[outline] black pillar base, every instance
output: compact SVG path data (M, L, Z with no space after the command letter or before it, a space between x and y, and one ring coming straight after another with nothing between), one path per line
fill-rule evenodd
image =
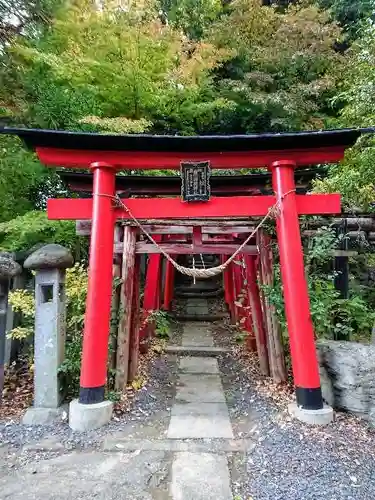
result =
M79 398L79 403L84 404L91 404L100 403L104 401L105 391L105 385L100 387L88 388L80 387Z
M307 410L318 410L323 408L323 401L321 388L307 389L308 388L295 387L297 405Z

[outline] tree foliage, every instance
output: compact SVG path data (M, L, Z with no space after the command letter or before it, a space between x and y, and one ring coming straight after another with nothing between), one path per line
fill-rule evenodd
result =
M33 208L38 186L46 176L46 172L37 159L23 148L19 140L12 137L4 136L0 136L0 191L1 195L0 208L0 222L8 220L18 214L23 214Z
M62 3L60 0L0 0L0 43L10 43L14 37L18 35L25 36L37 36L41 29L49 24L54 12Z
M318 338L339 338L347 340L362 340L370 338L375 316L372 305L359 294L352 291L348 299L341 299L339 293L334 286L334 277L335 273L332 269L332 252L337 246L340 241L333 228L322 227L314 237L305 239L304 244L304 251L305 265L310 301L310 309L315 333ZM275 276L274 285L263 289L276 309L284 334L287 334L287 326L280 269L279 263L274 266ZM353 291L358 286L354 282ZM277 262L277 251L275 257Z
M233 132L269 131L291 130L324 127L326 115L330 113L328 100L333 94L337 77L341 63L341 57L334 49L334 41L340 35L340 30L335 24L328 21L328 14L319 10L317 6L297 7L293 5L281 12L272 7L265 7L260 0L234 0L230 5L227 15L222 17L212 28L210 38L218 47L230 47L235 54L219 74L221 78L218 84L220 95L235 102L235 111L225 124L226 129L233 127Z
M10 220L0 223L0 251L18 252L29 249L38 244L53 242L65 246L75 252L77 244L81 243L84 249L86 245L76 236L75 223L72 221L49 221L44 211L27 211L24 215L16 217Z
M319 3L322 8L330 10L332 18L334 18L344 29L350 40L356 39L359 36L362 24L366 22L371 16L374 16L374 4L373 0L320 0Z
M29 105L29 122L41 127L115 131L120 132L141 132L146 130L176 127L178 122L181 134L194 132L195 120L209 120L226 103L212 95L208 104L206 92L212 78L210 73L226 56L226 52L206 43L190 43L181 33L162 23L153 1L141 5L134 1L127 10L114 8L117 2L107 1L99 11L90 0L80 0L68 9L61 10L48 34L35 43L19 43L12 48L14 56L22 68L25 99Z
M375 27L371 22L362 36L350 49L351 58L343 81L340 90L337 94L336 99L341 104L341 113L338 121L339 125L365 127L373 127L375 122ZM347 152L345 159L341 164L331 167L327 178L316 182L315 187L317 191L326 192L340 192L346 205L350 209L372 210L375 199L375 139L371 136L362 138L356 146Z
M192 40L200 40L203 36L205 32L210 26L224 11L222 0L161 0L160 4L162 11L165 16L165 21L180 29Z

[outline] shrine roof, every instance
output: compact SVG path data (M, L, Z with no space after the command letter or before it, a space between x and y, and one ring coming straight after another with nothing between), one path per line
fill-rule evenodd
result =
M75 150L110 151L132 151L165 153L194 153L223 152L292 150L301 149L308 150L327 147L349 147L353 145L362 133L375 133L375 128L325 130L288 133L274 133L239 135L175 136L141 134L127 135L119 135L51 130L4 127L0 129L0 133L18 135L30 149L43 148L53 148Z
M179 194L181 190L181 179L180 175L165 175L161 176L149 175L116 175L116 190L119 192L127 192L131 195L160 194ZM267 191L267 187L271 184L271 172L262 172L252 173L237 175L212 175L210 179L211 187L213 194L225 195L226 194L254 192L258 190L263 193ZM93 173L73 172L68 169L56 171L72 192L92 192ZM296 171L295 176L298 192L305 192L311 184L311 180L320 175L323 176L327 173L325 168L316 168L312 169L300 169Z

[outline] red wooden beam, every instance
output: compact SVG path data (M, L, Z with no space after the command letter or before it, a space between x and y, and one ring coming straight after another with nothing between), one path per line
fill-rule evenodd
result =
M93 162L104 162L112 165L118 169L179 169L181 161L210 161L212 168L223 169L235 169L267 167L275 161L286 160L292 161L299 166L326 163L336 163L344 157L345 146L335 146L331 147L316 148L312 150L306 149L263 151L228 152L186 153L164 152L118 151L75 150L52 148L37 147L36 151L41 162L46 165L83 168L88 168Z
M126 199L126 205L131 211L135 218L140 219L187 218L261 216L265 215L276 200L274 196L258 196L254 197L237 197L227 198L213 197L209 202L184 203L179 198L137 199ZM75 199L49 199L47 203L48 219L72 220L92 218L92 199ZM298 213L307 215L326 214L336 214L341 212L340 194L318 194L314 195L295 195ZM121 219L129 219L129 215L124 209L116 208L116 218Z

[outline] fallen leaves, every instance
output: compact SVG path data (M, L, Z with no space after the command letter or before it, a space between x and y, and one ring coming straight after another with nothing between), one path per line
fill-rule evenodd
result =
M129 411L133 403L133 400L137 392L141 390L145 390L149 377L149 367L153 359L154 359L161 355L164 351L166 343L164 339L151 338L148 349L144 354L140 354L137 376L133 382L127 386L123 393L120 395L120 399L114 405L114 414L115 418L118 418Z
M26 360L22 359L6 368L2 402L0 406L0 421L13 420L18 420L23 414L27 407L31 406L33 395L33 374L28 365Z

